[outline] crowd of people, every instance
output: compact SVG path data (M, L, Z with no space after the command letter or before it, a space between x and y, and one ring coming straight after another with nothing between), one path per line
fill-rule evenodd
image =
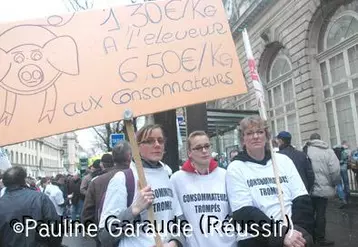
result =
M325 237L325 216L328 199L336 195L337 187L341 186L340 196L345 204L349 201L349 188L345 173L350 156L346 142L342 143L342 156L338 157L334 150L325 143L317 133L312 134L302 151L295 149L291 144L292 135L284 130L277 135L278 150L272 153L267 145L271 139L271 134L266 123L258 116L251 116L242 120L239 125L240 140L242 144L243 150L232 150L228 164L223 167L213 157L209 136L203 131L193 131L187 138L187 158L178 171L172 173L168 165L162 162L165 148L166 140L162 126L156 125L145 125L136 134L137 141L147 185L142 184L133 160L131 144L123 140L114 147L111 154L104 154L101 159L93 162L87 175L82 178L77 174L64 176L60 174L52 178L42 178L37 181L27 177L26 170L20 167L9 168L2 176L3 186L0 199L0 247L11 246L61 246L63 237L55 234L44 237L34 230L26 237L24 232L16 233L13 229L13 219L21 219L24 215L38 221L42 221L59 226L64 220L86 224L90 222L98 226L98 233L94 238L97 246L142 247L155 246L155 240L147 226L130 229L137 224L148 222L149 218L148 208L152 206L156 223L155 227L164 246L178 247L183 246L193 247L212 246L230 247L234 246L247 247L255 246L280 247L328 246L335 243ZM169 231L167 225L174 222L186 222L192 227L190 234L182 225ZM226 227L214 228L215 224L222 224L227 223ZM279 186L273 171L277 170ZM283 201L278 201L281 193Z

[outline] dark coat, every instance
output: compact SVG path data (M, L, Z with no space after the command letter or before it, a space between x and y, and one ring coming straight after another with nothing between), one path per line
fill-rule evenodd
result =
M43 238L34 230L29 230L29 234L27 238L25 233L17 233L11 228L10 223L14 224L15 219L21 222L25 221L23 217L27 216L36 221L40 220L46 223L50 222L60 224L60 219L53 204L47 195L30 189L25 187L18 187L16 188L7 188L4 196L0 198L0 247L51 247L56 247L61 246L62 237L58 238L53 237Z
M80 200L84 200L85 196L84 195L80 193L81 180L80 178L76 179L77 180L72 179L69 181L68 190L68 194L72 194L73 192L73 196L71 200L72 200L72 204L77 205Z
M290 158L293 162L301 177L302 181L303 181L308 192L309 193L310 193L313 186L315 177L313 171L311 162L307 155L303 152L296 150L293 146L289 145L287 146L280 147L280 149L279 153L284 154Z
M91 181L88 187L81 216L81 222L85 224L90 222L95 223L98 225L99 221L98 211L99 209L101 200L105 192L110 181L113 177L120 169L116 168L112 168L108 170L104 174L97 176Z

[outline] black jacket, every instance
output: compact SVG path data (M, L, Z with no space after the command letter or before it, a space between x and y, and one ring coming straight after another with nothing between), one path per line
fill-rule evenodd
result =
M14 224L16 220L21 222L25 222L24 217L29 217L36 221L42 220L46 223L50 222L58 224L60 223L60 219L52 202L46 194L32 190L26 187L18 187L16 188L7 188L5 194L0 199L0 247L52 247L61 246L61 242L62 238L51 237L43 238L34 230L29 230L29 234L27 238L25 233L15 233L9 224Z
M280 149L279 153L284 154L290 158L293 162L301 177L301 178L305 185L308 192L309 193L310 193L313 186L315 177L314 174L310 160L307 155L303 152L297 150L293 147L290 145L285 145L280 147Z

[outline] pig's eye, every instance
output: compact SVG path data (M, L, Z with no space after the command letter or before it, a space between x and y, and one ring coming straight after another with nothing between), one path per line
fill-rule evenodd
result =
M17 63L22 63L23 62L25 58L23 54L21 53L19 53L14 56L14 61Z
M34 51L31 55L31 59L35 61L37 61L41 59L42 57L42 53L39 51Z

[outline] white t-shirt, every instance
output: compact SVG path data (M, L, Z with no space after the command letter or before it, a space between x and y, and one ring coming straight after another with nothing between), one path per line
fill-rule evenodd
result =
M258 208L270 218L272 217L276 220L282 220L280 210L280 206L271 159L267 164L263 165L247 161L245 162L236 160L231 162L227 170L226 177L227 191L231 208L233 212L245 206L252 206ZM275 153L276 162L282 188L285 214L291 218L292 214L292 201L297 197L308 194L299 174L292 160L285 155L277 153Z
M175 218L173 217L183 215L176 195L172 185L169 180L168 173L164 167L160 168L144 168L144 171L147 182L151 187L155 194L155 198L153 203L154 217L158 224L164 222L164 226L166 227L168 221ZM109 216L118 216L121 212L127 208L127 194L125 182L125 176L123 172L118 172L110 181L108 185L100 219L99 227L104 229L106 221ZM119 243L119 247L148 247L155 246L155 243L153 235L147 234L141 230L138 231L131 236L124 236ZM132 168L135 180L135 190L134 201L138 191L137 183L138 179L137 170ZM168 242L170 236L164 232L160 234L163 243ZM142 222L148 219L147 210L144 210L140 215Z
M230 247L236 246L236 233L231 231L227 233L220 231L217 234L212 226L208 229L209 220L211 225L218 222L218 230L220 225L229 216L231 216L230 208L226 191L225 178L226 170L218 166L214 171L207 175L201 175L194 173L190 173L182 170L177 172L172 175L171 180L179 199L180 204L186 219L192 227L193 231L192 235L187 237L187 247L203 247L207 246Z
M44 192L45 194L49 196L50 199L54 205L57 213L60 216L64 215L63 214L64 208L58 205L60 205L64 203L64 200L63 193L58 186L50 184L48 184L45 189Z

